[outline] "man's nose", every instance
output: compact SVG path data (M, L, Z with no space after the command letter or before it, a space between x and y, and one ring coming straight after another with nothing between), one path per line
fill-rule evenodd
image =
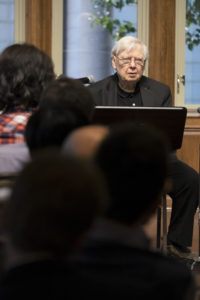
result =
M133 57L130 62L130 66L133 67L135 67L135 59Z

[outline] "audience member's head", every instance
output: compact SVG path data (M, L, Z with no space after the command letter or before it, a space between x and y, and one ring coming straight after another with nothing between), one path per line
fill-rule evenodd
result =
M42 152L31 161L33 162L28 163L19 175L13 187L7 210L7 222L6 229L8 241L8 245L17 253L26 254L50 254L55 257L64 257L72 251L77 246L92 223L95 216L102 212L107 200L107 193L102 174L95 165L90 162L81 159L60 154L56 151Z
M28 108L36 107L40 101L40 97L42 92L47 86L55 77L53 63L50 57L42 51L33 45L24 43L22 44L14 44L8 47L1 53L0 58L0 109L5 111L13 108L22 106Z
M96 161L104 173L111 197L111 204L108 210L107 216L116 221L129 225L136 223L144 224L148 220L155 211L161 198L164 187L167 174L168 154L168 146L162 134L155 129L145 126L138 125L131 123L126 123L114 127L109 135L104 139L97 152Z
M37 152L44 148L51 147L58 147L60 148L64 140L69 133L76 128L83 126L87 124L87 120L83 114L79 110L73 109L68 109L62 108L62 104L61 107L41 108L32 114L27 123L25 131L25 137L27 145L32 156L37 150Z
M38 111L31 116L27 124L25 135L27 144L31 153L32 153L45 147L53 146L60 147L65 139L71 131L79 127L90 124L95 106L93 98L88 89L81 83L77 80L65 77L63 77L52 82L44 91L41 97L41 100Z
M58 106L58 105L64 109L76 108L76 109L81 111L85 116L88 120L88 124L91 121L93 114L95 106L95 102L91 93L79 80L77 80L62 76L56 80L47 88L45 90L42 95L40 105L41 108L48 108Z
M101 125L87 125L89 126L84 126L74 130L65 140L62 147L63 152L69 154L81 157L88 158L92 158L95 154L99 145L106 136L108 135L109 131L108 127Z

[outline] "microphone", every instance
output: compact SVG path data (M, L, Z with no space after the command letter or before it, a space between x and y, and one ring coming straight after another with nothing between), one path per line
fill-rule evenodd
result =
M93 75L89 75L89 76L76 79L80 81L84 84L90 84L95 82Z

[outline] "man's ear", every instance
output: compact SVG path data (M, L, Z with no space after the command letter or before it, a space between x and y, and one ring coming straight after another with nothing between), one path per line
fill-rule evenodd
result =
M112 66L116 71L116 57L114 55L112 58Z

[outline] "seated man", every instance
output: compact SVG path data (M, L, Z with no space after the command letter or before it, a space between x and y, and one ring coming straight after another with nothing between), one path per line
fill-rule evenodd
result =
M84 236L93 221L94 217L104 210L108 196L104 183L104 179L98 169L92 163L76 158L64 156L57 152L51 152L47 150L38 156L33 158L32 162L28 163L16 179L8 204L7 215L7 219L5 231L6 242L5 255L5 269L2 273L0 279L0 296L1 300L14 298L27 299L78 299L73 296L82 281L79 277L76 271L71 268L67 262L69 258L75 250L79 248L84 238Z
M141 41L131 36L127 36L120 39L114 46L111 53L112 65L116 72L115 74L91 85L89 87L94 96L95 101L97 106L140 106L151 107L172 106L172 98L170 90L168 86L152 79L143 76L146 61L148 58L148 49ZM172 152L171 156L170 165L168 174L172 180L172 188L169 194L172 199L172 211L168 233L168 254L174 256L184 258L195 258L188 247L192 246L194 216L199 202L199 176L197 172L189 166L177 159L176 154Z
M131 124L121 124L111 130L100 145L95 155L95 160L105 176L111 198L111 202L103 218L98 218L89 232L85 243L78 253L74 254L72 261L76 265L84 279L84 283L79 290L83 296L85 294L89 297L97 294L100 300L106 297L112 299L116 298L129 299L133 298L138 300L149 299L189 299L194 299L194 284L192 275L188 267L178 261L154 251L150 248L150 241L142 228L155 212L160 202L161 196L167 185L168 148L162 135L153 129ZM91 158L95 154L91 148ZM79 155L85 154L79 149ZM86 131L82 131L83 137Z

